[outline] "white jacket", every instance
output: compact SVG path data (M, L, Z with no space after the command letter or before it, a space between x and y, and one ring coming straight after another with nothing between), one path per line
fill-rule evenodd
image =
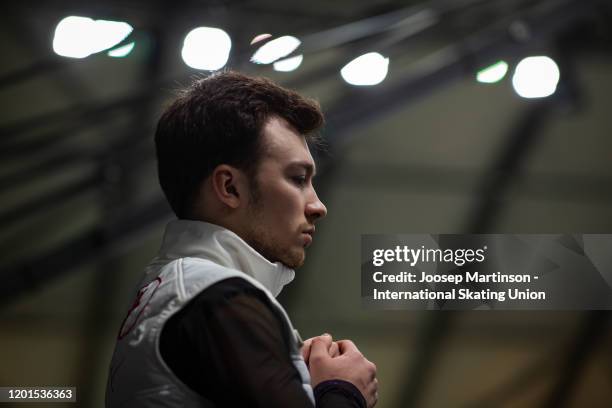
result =
M136 298L121 327L111 363L106 392L106 406L114 408L167 407L214 407L214 404L193 391L173 374L162 359L159 350L160 335L165 322L191 299L216 282L232 277L243 278L267 294L273 306L285 320L284 326L289 331L291 360L300 374L304 390L315 405L309 373L300 351L302 342L281 305L275 299L285 285L294 279L295 272L280 263L271 263L263 257L234 233L222 227L200 221L177 220L168 223L159 255L147 267Z

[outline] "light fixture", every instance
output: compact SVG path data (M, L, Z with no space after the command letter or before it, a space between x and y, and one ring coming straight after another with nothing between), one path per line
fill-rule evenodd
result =
M294 70L298 68L301 64L303 60L303 55L298 55L293 57L281 60L274 62L273 67L274 70L284 72L289 72Z
M88 17L74 16L70 16L61 20L56 27L53 42L53 50L59 55L74 58L84 58L88 56L108 49L118 44L126 38L133 30L132 26L126 22L102 20L94 20Z
M197 69L213 71L221 68L227 63L232 44L230 37L226 32L218 28L208 27L198 27L189 32L185 38L181 54L184 62L191 67Z
M512 82L514 89L518 95L524 98L540 98L550 96L555 92L560 76L560 72L556 63L550 58L546 56L533 56L522 59L517 66L513 75Z
M134 47L136 42L132 42L125 45L111 50L107 52L107 55L111 57L117 58L121 58L125 57L130 54Z
M481 83L486 83L490 84L492 83L496 83L502 80L506 74L508 70L508 64L504 61L498 61L498 62L479 71L476 76L477 81Z
M301 41L295 37L291 36L283 36L269 41L260 47L252 56L251 61L258 64L269 64L282 58L292 53L301 43Z
M369 86L381 83L385 78L388 72L389 58L385 58L380 54L375 52L371 52L360 56L352 60L341 69L341 75L346 82L353 85L364 86Z
M272 37L272 35L268 33L263 33L256 36L251 40L250 45L254 45L256 43L267 39Z

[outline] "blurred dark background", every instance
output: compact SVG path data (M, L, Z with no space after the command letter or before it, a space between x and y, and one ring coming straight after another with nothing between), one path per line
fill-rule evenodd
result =
M304 338L328 332L338 338L351 338L378 367L381 407L612 407L612 337L610 313L604 311L426 312L364 310L360 298L360 234L370 233L612 233L612 173L612 3L582 0L334 1L285 2L228 0L204 1L20 1L5 7L0 28L0 277L0 386L72 385L78 387L79 407L102 406L108 366L118 328L146 262L156 254L165 223L173 217L157 183L152 135L159 114L176 89L211 71L189 68L180 56L186 34L198 26L222 28L231 38L232 48L224 67L267 77L319 100L325 112L327 151L317 154L320 172L315 184L330 213L318 230L306 264L280 298ZM112 49L134 46L123 58L109 56L106 49L81 59L58 56L53 47L55 28L67 15L130 23L134 30ZM555 62L561 75L552 95L524 99L513 84L519 62L529 56L546 56ZM301 65L289 72L276 71L271 64L255 64L249 60L260 45L286 35L296 36L302 43L289 57L303 55ZM377 86L350 86L339 72L349 61L371 51L388 58L388 73ZM508 71L491 84L477 80L477 73L502 60ZM264 32L273 36L250 46L251 39Z

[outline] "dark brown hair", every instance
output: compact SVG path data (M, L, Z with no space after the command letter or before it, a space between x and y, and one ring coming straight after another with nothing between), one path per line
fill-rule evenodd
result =
M231 165L243 170L252 181L262 152L261 139L262 130L268 118L275 115L284 119L300 134L306 137L311 142L316 140L315 132L323 125L323 115L317 102L304 97L293 91L281 87L266 78L248 76L230 71L225 71L197 80L185 90L181 91L178 97L163 113L158 123L155 138L160 185L170 205L178 218L190 218L198 188L219 164Z

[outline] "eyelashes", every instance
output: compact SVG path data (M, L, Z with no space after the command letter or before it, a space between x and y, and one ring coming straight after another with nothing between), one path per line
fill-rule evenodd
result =
M305 186L307 181L307 177L304 175L300 176L295 176L291 178L295 184L301 187L303 187Z

